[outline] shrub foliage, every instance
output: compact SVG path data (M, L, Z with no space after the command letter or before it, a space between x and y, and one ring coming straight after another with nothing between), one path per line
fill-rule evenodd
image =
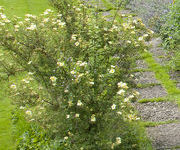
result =
M171 65L173 69L178 70L180 70L180 50L179 52L180 46L180 24L179 26L180 18L180 14L179 16L180 10L180 1L176 1L174 4L170 5L170 12L165 16L166 20L166 21L161 30L161 35L164 42L163 43L164 47L174 53L174 54Z
M127 149L131 148L139 150L143 147L142 140L134 125L138 118L132 108L131 103L139 94L139 93L130 89L126 83L130 77L130 69L133 68L134 58L133 56L137 55L140 50L144 50L144 40L150 36L152 31L148 31L143 36L139 37L140 30L145 28L141 20L133 20L131 16L125 18L120 16L122 24L114 18L111 22L107 22L105 17L101 16L97 11L90 11L85 4L77 0L73 1L69 0L52 0L52 4L57 11L47 9L43 14L36 16L27 13L24 20L15 17L10 21L3 13L3 8L0 8L2 12L0 16L1 22L0 28L1 32L0 41L0 45L15 55L14 59L24 68L27 74L23 80L19 83L10 84L13 101L25 112L27 121L38 123L42 128L47 130L52 139L57 142L56 146L63 149L86 149L90 150L101 149ZM27 140L31 135L31 133L26 134Z

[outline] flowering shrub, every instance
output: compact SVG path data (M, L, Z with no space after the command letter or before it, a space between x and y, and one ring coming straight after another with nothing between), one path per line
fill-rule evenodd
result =
M6 52L2 50L0 52L0 79L5 79L9 78L10 75L16 75L14 74L18 71L21 71L22 69L18 64L14 62L12 57L15 55L8 53L10 52ZM3 49L2 47L1 49Z
M58 141L60 145L67 149L115 149L124 148L127 143L135 149L139 149L138 138L131 131L135 130L134 126L131 126L131 122L139 119L136 115L130 102L137 97L139 93L131 90L126 82L130 74L130 69L133 67L134 57L139 51L145 49L144 40L153 34L150 30L142 36L139 37L140 28L145 28L141 20L133 20L131 16L121 24L115 19L111 22L107 22L105 18L94 12L89 12L88 8L79 1L59 1L53 0L52 4L57 9L57 13L49 9L39 16L27 14L23 21L16 18L8 22L5 15L1 12L1 22L5 24L1 28L0 45L4 47L9 51L14 52L18 61L21 65L29 74L20 84L12 83L11 87L14 100L24 111L27 116L27 120L38 122L45 129L49 129L52 137Z

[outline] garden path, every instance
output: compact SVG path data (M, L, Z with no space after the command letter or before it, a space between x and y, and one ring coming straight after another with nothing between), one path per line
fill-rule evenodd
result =
M179 85L180 77L177 72L173 77L168 75L168 72L165 72L166 68L166 64L167 60L165 56L167 55L161 46L161 38L155 38L150 41L146 44L152 45L148 52L144 52L149 54L148 57L143 58L142 60L138 60L137 64L137 68L141 69L142 71L134 74L139 76L139 80L135 82L141 85L137 90L140 92L140 96L139 101L135 103L135 107L136 107L142 120L145 124L147 131L148 135L152 141L154 149L159 150L180 150L180 110L176 102L179 103L180 93ZM171 79L176 80L177 86L171 83L175 83Z
M140 71L138 71L133 74L139 79L135 81L139 88L135 89L140 92L140 97L138 101L134 103L134 107L135 106L146 128L147 133L152 142L153 148L156 150L180 150L180 72L171 72L167 66L168 62L168 55L161 45L162 41L160 37L155 37L145 44L150 47L148 51L140 54L142 57L136 62L137 66L136 69ZM131 14L131 10L125 10L118 12L121 14ZM104 15L109 15L109 12L105 12Z
M135 81L138 86L137 90L140 94L140 97L138 101L134 103L134 105L139 113L143 123L146 128L147 133L152 142L152 144L155 150L180 150L180 72L176 72L172 73L167 67L168 59L168 55L161 45L162 42L160 37L155 37L145 44L151 48L146 52L142 52L140 55L142 56L141 59L137 60L137 65L136 69L140 71L134 73L135 77L140 78ZM131 14L130 10L122 10L118 12L121 14ZM103 14L106 16L110 15L110 11L105 11Z

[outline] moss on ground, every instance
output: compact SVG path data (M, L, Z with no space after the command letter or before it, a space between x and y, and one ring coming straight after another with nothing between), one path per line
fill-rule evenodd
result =
M169 100L173 100L177 102L180 107L180 88L179 90L176 86L176 83L172 80L170 78L169 73L168 75L169 69L169 68L165 66L161 66L160 64L156 62L152 56L153 55L149 52L143 52L142 55L143 58L144 56L144 59L148 65L151 71L153 71L155 74L156 79L160 81L162 85L166 90L168 93L168 98Z

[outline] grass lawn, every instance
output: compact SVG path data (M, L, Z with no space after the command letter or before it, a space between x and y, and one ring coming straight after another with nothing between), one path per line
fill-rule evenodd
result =
M0 6L4 6L5 10L5 14L8 16L12 16L15 15L23 17L24 15L28 13L32 14L36 14L36 15L42 12L46 9L50 7L49 4L48 0L0 0Z
M11 115L11 110L13 106L10 104L10 100L5 92L5 89L8 88L7 83L8 82L1 82L0 97L0 150L11 150L15 149L15 142L12 135ZM11 17L14 15L22 17L26 14L28 13L37 15L38 14L42 13L45 9L50 8L48 1L49 0L0 0L0 6L3 6L5 9L5 14L10 17Z
M0 99L0 150L7 150L7 149L9 150L14 149L14 144L15 146L12 134L11 115L12 105L11 106L10 101L7 96L5 92L6 87L7 89L7 85L4 81L3 83L1 82Z

